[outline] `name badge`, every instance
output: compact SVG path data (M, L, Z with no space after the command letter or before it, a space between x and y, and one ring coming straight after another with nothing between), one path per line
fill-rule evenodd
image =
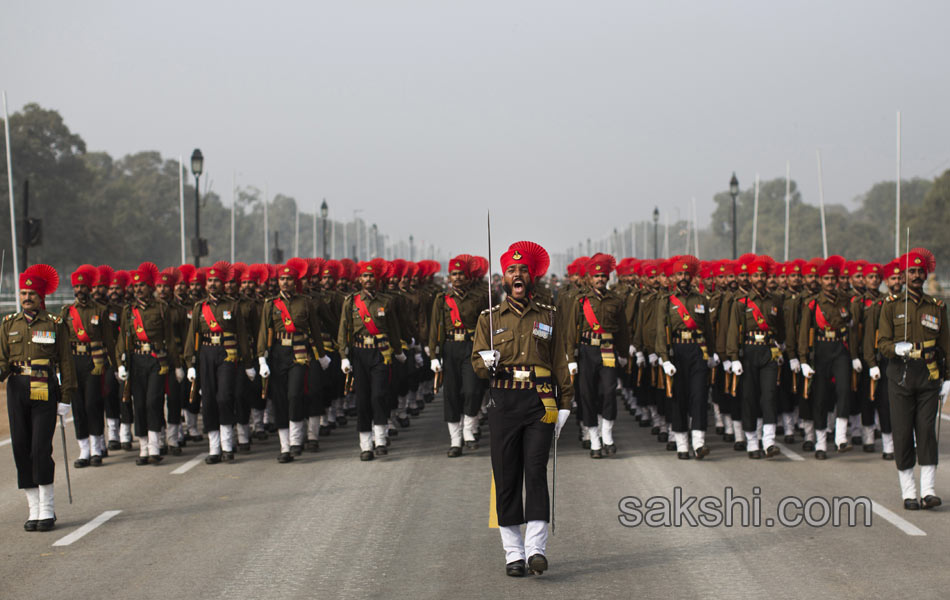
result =
M90 321L92 325L98 325L99 323L99 316L97 315L93 315Z
M778 308L774 306L771 309L771 313L773 316L777 316L778 312Z
M46 344L51 344L55 343L55 331L37 331L33 333L32 341L35 343Z
M705 313L705 309L704 305L700 304L699 304L695 306L694 311L695 314L703 314Z
M377 317L384 317L385 315L385 311L384 307L379 307L377 311Z
M118 317L116 313L115 312L111 312L108 317L110 321L115 322L118 320Z
M845 308L841 308L839 312L840 312L841 318L846 320L849 318L849 314L847 309Z
M230 320L231 318L231 312L226 310L222 312L222 319L225 320Z
M922 317L921 324L925 327L937 331L939 330L939 321L938 317L931 315L924 314Z
M535 321L533 327L532 334L539 339L546 340L550 339L553 335L553 327L550 325Z
M192 310L188 310L190 311L187 311L187 315L186 315L189 320L192 319Z

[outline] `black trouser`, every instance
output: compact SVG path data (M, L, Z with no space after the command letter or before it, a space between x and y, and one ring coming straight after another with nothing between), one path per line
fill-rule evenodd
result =
M731 407L729 398L725 390L725 373L723 368L720 363L712 370L715 374L715 383L711 384L711 394L712 402L718 406L721 414L725 415L727 414L731 416L730 409Z
M327 352L326 356L330 359L330 363L326 370L322 372L321 379L322 391L325 405L329 406L334 400L343 396L343 388L345 381L345 376L340 369L341 359L338 352Z
M357 428L359 432L370 432L374 423L381 426L387 425L390 411L387 401L387 390L390 384L390 367L384 363L382 354L374 348L353 348L351 352L351 364L353 371L354 385L357 407Z
M444 420L449 423L456 423L461 421L462 414L469 416L477 415L481 407L483 389L480 385L471 362L473 343L468 341L456 341L446 340L443 346L443 359L442 364L443 372Z
M708 366L700 345L693 343L677 343L673 342L671 361L676 369L673 385L673 397L670 403L669 421L674 432L682 433L690 430L705 431L707 426L707 415L708 409L707 398Z
M743 383L742 398L742 421L743 429L747 431L754 431L757 426L757 420L760 416L765 424L775 424L777 417L777 408L776 393L778 366L776 361L772 360L770 347L764 345L744 344L743 349L743 357L741 361L743 368L741 379Z
M105 414L108 419L120 419L122 412L120 405L120 392L121 386L115 377L116 371L113 367L107 366L104 371L103 376L103 395Z
M404 363L394 359L391 365L390 374L391 379L387 391L387 402L390 411L396 410L398 406L398 397L408 394L408 358Z
M578 378L576 389L581 391L580 398L584 405L582 412L584 425L588 427L598 426L598 414L608 420L616 420L617 410L615 392L617 380L617 368L603 366L601 351L600 347L581 343L578 347Z
M542 423L545 410L536 390L517 390L491 389L494 405L488 409L488 420L491 431L490 442L492 470L496 493L496 511L499 526L512 526L535 520L549 521L549 498L546 469L553 436L554 424ZM522 487L526 492L522 506Z
M253 400L253 396L255 388L255 382L259 379L256 375L254 381L249 380L243 370L236 366L235 370L234 409L235 423L247 426L250 422L250 411ZM259 383L257 386L259 396Z
M881 375L876 384L875 398L872 404L877 411L880 424L881 432L889 434L892 433L892 425L890 405L888 367L890 361L885 358L881 357L877 360Z
M269 389L274 408L276 424L279 429L288 429L290 421L304 421L307 415L306 406L304 400L304 391L307 375L307 365L299 364L294 360L294 354L292 346L274 345L271 349L270 358L272 362Z
M816 430L823 430L827 428L827 414L831 406L835 408L836 418L848 418L851 392L850 386L852 367L850 355L844 344L839 341L816 341L814 348L814 373L811 392L812 410Z
M157 432L161 431L164 421L164 384L166 376L159 374L160 367L158 359L148 354L132 353L131 358L131 367L129 374L131 385L132 404L134 405L134 436L139 437L146 437L149 431Z
M777 406L779 414L792 413L797 403L797 397L792 391L792 380L793 374L787 360L782 365L778 367L781 373L781 379L777 391ZM793 432L786 432L790 434Z
M182 409L190 393L191 382L186 379L180 382L175 377L170 375L167 379L167 403L166 407L167 423L171 425L180 425L182 421Z
M931 380L924 359L908 359L905 364L902 359L890 360L887 366L888 388L895 454L895 460L898 470L913 469L915 462L921 465L938 465L938 452L935 428L939 403L940 380Z
M318 360L311 360L307 368L307 383L305 396L306 410L307 417L326 415L327 403L322 380L325 374Z
M252 394L250 398L250 409L265 411L267 399L270 395L270 382L268 382L268 391L267 395L264 394L263 385L264 383L262 378L258 375L252 385Z
M54 482L54 462L52 456L52 441L55 430L57 414L57 401L50 384L50 399L45 401L29 399L30 391L30 377L22 375L10 375L7 384L7 403L13 453L17 471L17 482L20 489L34 488L40 485L48 485Z
M94 365L91 355L73 355L76 370L78 389L73 399L72 406L74 417L74 426L77 439L86 439L91 435L102 436L104 431L104 408L102 394L102 375L92 375Z
M855 395L855 403L860 413L862 425L869 427L875 425L874 415L876 407L870 400L870 379L866 365L860 374L858 374L858 390Z
M236 363L226 361L227 353L222 345L201 345L198 360L200 372L199 381L201 389L201 394L204 399L202 406L203 430L206 433L217 430L222 426L234 425L234 406L235 380L237 373Z
M408 382L408 390L412 392L417 392L427 370L431 372L429 368L429 364L425 362L425 358L421 350L410 350L408 354L409 373ZM420 367L416 362L416 356L422 356L423 363Z

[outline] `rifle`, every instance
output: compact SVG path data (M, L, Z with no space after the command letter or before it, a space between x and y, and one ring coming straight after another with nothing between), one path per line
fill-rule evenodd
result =
M269 378L262 378L262 394L261 396L262 400L266 400L267 396L268 388ZM268 328L267 337L267 351L269 351L273 343L274 332L273 328Z
M441 370L439 372L435 373L433 381L433 394L437 394L439 389L442 384L443 374Z
M877 382L878 384L877 380L872 379L870 383L870 389L869 398L871 402L875 401Z
M123 334L125 339L124 350L125 350L124 355L129 356L132 350L130 332L132 326L131 311L130 307L126 307L127 315L127 325L126 330ZM123 386L122 403L131 403L131 373L129 372ZM128 361L129 367L132 366L132 360Z

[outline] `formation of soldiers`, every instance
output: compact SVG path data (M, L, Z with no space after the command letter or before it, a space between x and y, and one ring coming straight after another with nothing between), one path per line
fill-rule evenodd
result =
M20 275L22 312L6 316L0 329L0 377L7 378L14 456L31 507L27 530L52 528L52 460L48 446L56 416L72 409L79 452L74 467L100 466L110 452L138 449L137 465L158 464L190 443L208 441L207 464L226 463L277 433L280 464L319 449L319 439L355 417L362 461L387 455L390 443L443 387L450 458L478 448L482 425L498 401L530 388L543 423L538 448L545 449L574 408L581 443L595 460L618 454L614 433L619 403L680 459L704 459L711 453L706 437L711 406L716 434L752 459L775 457L784 445L798 442L819 461L828 458L829 439L839 454L859 444L865 452L876 452L875 435L882 437L883 458L897 463L906 509L940 505L934 490L937 404L948 393L946 306L921 288L935 266L931 253L918 248L886 265L833 257L779 263L766 256L744 255L737 260L701 261L691 256L646 261L599 254L572 261L563 285L552 288L543 283L550 261L540 245L519 241L502 258L502 280L487 282L488 260L461 254L447 263L447 286L433 279L443 266L435 261L292 259L281 265L218 262L200 270L187 264L162 270L147 261L131 272L83 264L70 277L76 300L54 316L45 311L44 298L58 286L58 274L47 265L34 265ZM507 525L547 520L547 512L524 520L519 481L499 482L499 517L517 489L517 510L507 513ZM504 420L493 425L492 454L496 474L506 450L494 447ZM922 465L919 495L912 471L916 462Z

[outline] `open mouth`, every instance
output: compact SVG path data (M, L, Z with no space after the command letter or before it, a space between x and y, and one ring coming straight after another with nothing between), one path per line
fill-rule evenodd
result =
M523 281L519 279L515 279L512 283L512 289L515 291L520 291L524 290L525 285Z

